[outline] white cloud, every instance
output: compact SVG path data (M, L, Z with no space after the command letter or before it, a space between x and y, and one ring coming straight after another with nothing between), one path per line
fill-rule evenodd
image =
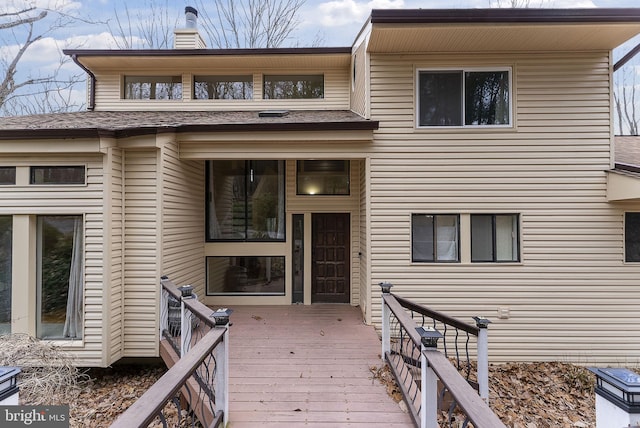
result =
M360 2L353 0L336 0L322 3L318 7L318 14L322 17L320 23L324 26L329 27L333 27L352 24L362 25L370 13L371 9L391 9L402 8L404 5L404 0L373 0L366 2Z

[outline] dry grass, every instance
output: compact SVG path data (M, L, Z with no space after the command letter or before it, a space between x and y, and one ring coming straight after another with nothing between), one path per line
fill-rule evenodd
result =
M74 364L74 358L59 348L47 342L22 334L0 335L0 366L15 366L21 369L19 380L21 404L33 405L59 403L70 403L76 401L83 385L88 379Z

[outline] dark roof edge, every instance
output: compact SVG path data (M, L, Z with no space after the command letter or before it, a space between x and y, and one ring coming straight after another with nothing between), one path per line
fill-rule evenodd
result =
M614 165L614 169L624 171L638 173L640 173L640 166L636 165L629 164L616 162Z
M308 47L304 48L267 48L245 49L138 49L122 50L100 49L64 49L63 53L67 55L86 56L201 56L208 55L231 56L270 55L298 55L303 54L316 55L347 54L351 54L351 47Z
M609 23L640 22L640 8L592 8L570 9L522 8L492 8L488 9L375 9L371 11L371 24L394 23L401 24L424 23Z
M0 140L51 139L94 138L104 137L123 138L135 136L150 135L167 132L176 132L180 133L193 132L264 132L293 131L341 131L378 130L380 121L351 121L345 122L341 121L329 122L267 123L252 124L240 123L212 124L202 124L167 126L134 127L115 130L96 128L64 129L28 129L0 130Z

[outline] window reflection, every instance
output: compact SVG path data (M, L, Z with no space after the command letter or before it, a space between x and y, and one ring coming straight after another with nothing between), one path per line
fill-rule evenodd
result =
M285 269L285 256L221 256L223 257L207 257L207 295L224 294L250 294L273 295L284 295L285 289L284 273Z
M216 160L207 162L208 185L207 192L207 240L264 241L281 241L285 239L285 188L284 161L270 160L251 161L237 160Z

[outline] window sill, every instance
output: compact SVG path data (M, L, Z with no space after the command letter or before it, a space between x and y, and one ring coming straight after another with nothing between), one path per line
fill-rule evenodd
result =
M84 340L82 339L73 340L65 339L39 339L47 343L58 347L69 348L84 348Z

